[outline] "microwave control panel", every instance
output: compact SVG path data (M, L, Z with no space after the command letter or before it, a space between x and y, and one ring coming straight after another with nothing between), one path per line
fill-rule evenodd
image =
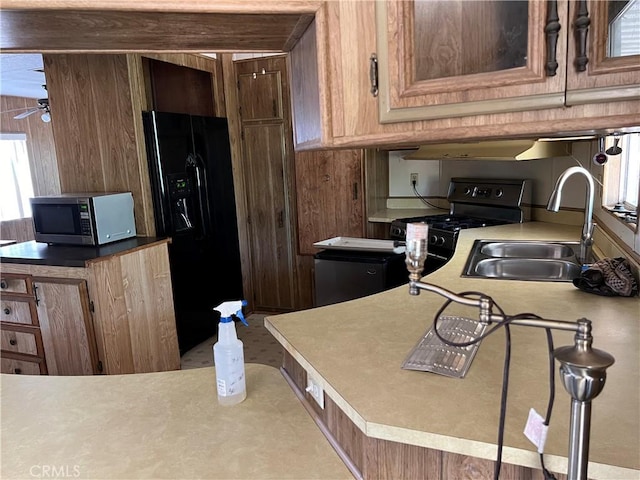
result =
M80 224L81 234L84 235L92 236L92 227L91 222L90 207L88 202L83 202L78 204L79 215L80 219Z

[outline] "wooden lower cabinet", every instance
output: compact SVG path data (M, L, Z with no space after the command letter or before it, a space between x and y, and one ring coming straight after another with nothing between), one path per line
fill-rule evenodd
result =
M5 357L3 353L3 357L0 359L1 369L1 373L17 374L38 375L42 374L41 367L42 361L29 361L10 358Z
M68 267L10 263L2 263L2 279L0 320L3 373L66 375L118 374L154 372L180 369L180 358L177 339L168 253L167 241L161 241L150 245L99 258L84 267Z
M1 290L2 313L0 338L3 359L2 368L3 373L64 375L91 375L100 372L93 329L86 281L82 279L66 278L38 277L28 274L13 274L3 272L2 278L5 288Z
M86 281L79 279L62 279L42 277L33 277L34 285L38 294L37 308L48 371L49 375L92 375L100 371L98 362L96 344L91 315L89 308L89 300Z
M48 373L37 308L38 299L32 276L24 274L10 274L3 271L0 281L0 325L1 369L2 373L25 374L33 375L44 374Z
M305 389L307 384L306 371L289 353L285 351L283 362L285 376L296 393L330 442L357 479L406 479L413 478L438 480L443 479L485 479L493 477L495 461L473 457L422 447L368 437L350 419L326 393L324 399L324 410L320 408ZM514 480L543 480L544 476L541 470L502 462L499 477ZM566 480L566 475L554 473L558 480Z

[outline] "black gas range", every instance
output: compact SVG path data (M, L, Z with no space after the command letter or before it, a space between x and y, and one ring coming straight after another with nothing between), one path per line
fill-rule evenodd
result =
M420 222L429 224L429 256L427 263L431 262L433 266L425 269L429 274L451 258L455 250L459 231L468 228L478 228L513 223L519 223L530 220L531 184L530 180L514 179L489 179L454 177L450 182L447 198L451 206L448 213L396 219L391 223L390 235L393 240L403 241L406 237L406 224Z

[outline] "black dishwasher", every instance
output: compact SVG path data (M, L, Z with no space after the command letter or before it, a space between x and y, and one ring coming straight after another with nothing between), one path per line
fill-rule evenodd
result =
M315 271L314 277L315 283L315 306L323 306L366 296L408 283L408 273L405 263L405 254L389 252L365 252L346 250L323 250L314 255Z

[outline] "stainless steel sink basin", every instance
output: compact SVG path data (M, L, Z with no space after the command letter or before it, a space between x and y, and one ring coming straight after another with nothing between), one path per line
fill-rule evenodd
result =
M474 277L519 280L546 281L570 281L579 276L581 271L581 265L576 256L579 246L579 242L531 241L487 240L476 240L469 256L462 275L468 277Z
M574 256L575 252L570 246L559 243L527 242L492 242L483 245L481 248L481 253L491 257L509 258L513 257L520 258L547 259L555 259L570 258Z
M498 278L526 280L568 281L580 275L581 268L579 264L570 261L553 259L527 258L491 258L481 260L476 264L475 273L479 276L491 278Z

